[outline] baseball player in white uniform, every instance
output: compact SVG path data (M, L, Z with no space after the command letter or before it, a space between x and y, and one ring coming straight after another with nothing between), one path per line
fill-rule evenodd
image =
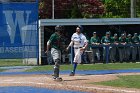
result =
M88 42L85 36L85 35L82 34L82 30L83 30L82 26L78 26L76 29L76 32L72 35L70 44L69 45L67 48L67 51L72 45L74 48L74 54L75 54L73 62L73 69L71 73L70 72L70 76L74 76L75 75L75 71L77 67L77 64L81 63L81 56L83 52L86 48L88 44Z

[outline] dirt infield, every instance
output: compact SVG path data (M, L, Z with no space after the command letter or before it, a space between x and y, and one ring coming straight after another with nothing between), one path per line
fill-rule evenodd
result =
M117 75L140 75L140 73L127 73L123 74L115 74L97 75L77 75L73 77L71 77L67 75L62 75L60 76L64 79L63 80L62 82L57 82L52 80L52 76L50 75L10 75L0 76L0 86L29 86L45 88L55 89L72 90L87 92L92 93L140 93L140 89L128 88L121 88L106 86L97 85L91 84L91 82L95 82L106 81L111 80L118 79Z

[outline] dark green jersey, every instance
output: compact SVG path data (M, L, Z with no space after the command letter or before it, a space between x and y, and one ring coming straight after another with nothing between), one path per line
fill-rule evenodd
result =
M101 40L101 43L111 43L111 37L109 37L103 36Z
M91 45L93 43L100 43L100 41L99 37L91 37L90 41Z
M126 38L119 37L119 43L126 43L127 42Z
M56 33L52 34L49 40L52 48L59 49L60 50L62 43L62 41L61 36Z
M117 38L112 37L111 40L112 43L119 43L119 39Z
M127 43L130 44L132 43L132 38L126 38Z
M132 42L135 43L140 43L139 37L132 37Z

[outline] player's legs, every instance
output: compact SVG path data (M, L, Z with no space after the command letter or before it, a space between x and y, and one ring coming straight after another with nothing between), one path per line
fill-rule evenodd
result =
M60 77L59 76L59 67L60 59L56 59L55 61L54 70L54 78Z
M83 52L84 51L80 51L80 49L74 49L75 55L73 63L73 69L71 73L70 72L70 76L74 76L75 74L75 73L77 66L78 63L81 63L81 56Z
M59 70L60 66L59 65L61 62L60 58L62 57L60 56L61 54L60 50L59 50L52 48L51 51L52 56L55 63L54 68L53 78L54 80L58 80L59 82L59 79L62 80L62 78L59 78Z

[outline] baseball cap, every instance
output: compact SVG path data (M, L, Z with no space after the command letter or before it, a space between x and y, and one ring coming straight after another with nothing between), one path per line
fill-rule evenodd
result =
M110 32L106 32L106 36L108 34L110 34Z
M93 34L96 34L96 32L93 32Z
M121 34L121 36L125 36L125 34Z
M116 32L114 35L115 36L117 36Z
M129 34L127 36L129 37L133 35Z
M135 33L134 32L134 36L137 36L139 34Z

